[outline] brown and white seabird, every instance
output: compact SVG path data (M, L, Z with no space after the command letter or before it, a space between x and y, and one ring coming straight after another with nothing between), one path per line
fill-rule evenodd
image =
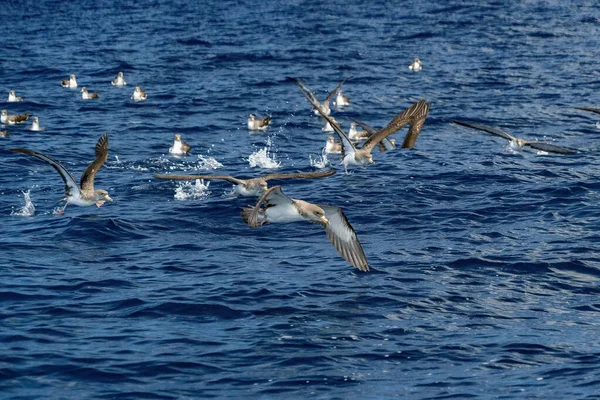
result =
M418 59L420 58L415 58L412 64L409 65L409 69L414 72L418 72L418 71L422 70L422 62Z
M90 206L95 204L97 207L101 207L106 201L112 201L106 190L98 189L94 189L94 180L97 173L108 157L108 134L104 134L98 141L95 147L95 159L82 174L79 185L65 167L61 163L54 159L41 153L32 150L21 148L14 148L9 150L30 155L43 161L51 165L60 175L65 184L66 204L59 213L63 214L68 204L72 204L80 206Z
M241 216L251 229L270 223L284 223L300 221L306 221L318 224L324 227L330 241L341 256L352 265L362 271L369 271L369 266L363 249L352 226L351 226L342 210L338 207L313 204L305 201L290 198L283 193L280 186L276 186L263 193L254 207L243 208ZM264 208L260 207L264 204Z
M335 138L332 136L328 136L327 139L325 149L325 153L328 154L340 154L342 151L342 144L339 142L335 142Z
M6 101L11 102L20 102L24 99L21 97L16 95L14 90L10 90L9 93L8 100Z
M39 126L39 118L37 117L33 117L32 126L28 129L31 131L43 131L46 129Z
M250 114L248 120L247 125L249 130L264 130L268 128L272 118L271 116L268 116L262 119L258 119L252 114Z
M327 120L325 120L324 123L324 125L321 130L325 132L334 132L334 130L333 128ZM337 123L337 120L333 117L330 116L330 119Z
M380 152L385 152L396 148L396 142L394 138L387 137L378 143L378 148ZM358 120L353 119L354 122L359 125L365 130L367 138L377 133L378 129L377 129ZM413 139L416 140L416 137Z
M82 87L81 91L82 95L82 99L85 100L91 99L95 99L100 97L98 93L95 92L93 93L88 92L87 88L86 87Z
M334 90L329 93L325 100L321 103L316 97L312 90L305 85L300 79L292 78L295 83L299 86L301 90L304 95L314 107L314 113L317 115L321 114L330 115L331 111L329 104L332 97L338 90L347 80L351 78L350 76L339 83Z
M0 131L0 137L8 137L9 135L8 131Z
M124 86L127 84L124 78L124 76L123 72L118 72L118 74L111 82L113 86Z
M429 111L430 103L426 103L424 99L409 107L392 119L388 125L371 136L366 141L361 149L356 149L352 142L340 126L324 113L320 113L334 128L342 143L342 161L346 174L348 174L348 165L363 165L374 164L371 152L377 144L409 123L410 127L405 142L408 148L412 147L418 136ZM305 95L310 102L316 107L316 105L310 97ZM295 78L294 80L302 90L302 87ZM318 108L319 112L322 109Z
M11 125L24 123L31 116L30 114L12 115L8 115L8 114L7 110L2 110L1 112L0 121L2 124Z
M136 86L133 93L131 97L134 101L142 101L147 99L147 96L145 91L141 89L141 87L140 86Z
M62 88L63 87L70 88L77 88L78 85L76 80L76 76L73 74L71 74L69 78L70 79L63 79L61 83Z
M537 150L549 153L563 154L568 155L577 154L576 150L554 145L546 142L534 141L527 141L523 139L515 137L500 129L491 126L467 123L453 120L453 123L473 129L480 130L492 134L492 135L501 137L509 141L510 148L515 151L520 151L525 147L530 147Z
M334 106L339 107L347 106L350 104L349 97L343 95L342 91L340 88L337 92L336 97L334 101Z
M226 181L236 185L234 192L241 196L248 197L258 196L268 189L267 181L274 179L306 179L323 178L333 175L337 172L333 170L332 171L314 172L301 173L281 174L275 173L245 180L232 177L228 175L186 175L164 174L154 174L154 178L172 180L213 180L217 179Z
M191 149L191 146L186 142L181 139L181 135L179 134L175 134L173 146L172 145L169 149L169 153L176 155L183 155L188 154Z
M362 140L366 140L370 136L369 132L365 131L358 131L356 128L356 122L352 121L354 122L351 122L350 128L348 132L348 135L350 139L355 141Z

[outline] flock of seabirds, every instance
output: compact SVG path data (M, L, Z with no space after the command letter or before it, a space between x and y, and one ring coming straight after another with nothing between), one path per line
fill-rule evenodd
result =
M274 173L249 179L240 179L227 175L196 175L154 174L154 178L172 180L224 180L235 185L234 193L246 197L259 197L255 206L242 209L241 216L251 229L270 223L281 223L305 221L322 225L333 246L344 259L361 271L369 271L369 263L353 228L340 207L313 204L303 200L293 199L283 193L281 186L268 187L268 180L305 179L325 178L335 174L336 170L285 174ZM331 101L339 110L351 104L349 98L342 93L341 87L349 78L339 83L321 103L312 90L300 79L290 78L314 108L314 113L324 119L323 131L336 133L339 142L332 136L328 136L324 150L326 153L339 154L347 175L349 166L367 166L375 163L371 154L375 147L384 152L396 148L396 142L390 136L408 125L408 130L400 147L406 149L413 148L429 112L431 104L422 99L399 113L384 128L378 129L354 119L347 134L331 114ZM94 188L95 176L108 158L109 140L105 133L95 144L95 158L83 173L78 183L65 167L54 158L33 150L22 148L9 149L13 152L26 154L48 163L59 173L65 184L65 206L56 214L63 214L68 204L101 207L106 201L113 202L106 190ZM576 154L577 150L539 141L529 141L515 137L496 127L457 121L452 122L458 125L482 131L508 140L510 148L516 152L528 147L541 152L567 155ZM270 116L260 119L251 114L248 119L248 129L252 131L263 131L268 129L272 120ZM2 110L1 121L3 125L23 124L30 118L31 114L9 115L7 110ZM175 155L186 155L192 148L177 133L169 152ZM147 100L146 92L137 85L130 99L137 101ZM62 81L62 87L74 89L79 87L74 74ZM81 87L82 100L98 99L100 94L88 92L87 87ZM114 86L126 86L124 73L120 72L111 82ZM415 72L422 70L422 62L416 57L408 69ZM42 131L38 117L33 117L30 131ZM8 102L18 102L23 100L10 89ZM577 108L583 110L600 114L600 108ZM8 131L0 131L0 137L8 137ZM359 131L357 125L364 129Z

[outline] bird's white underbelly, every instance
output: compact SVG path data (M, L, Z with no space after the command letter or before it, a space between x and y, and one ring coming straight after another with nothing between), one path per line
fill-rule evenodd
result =
M288 205L280 205L272 207L267 208L265 212L266 217L268 222L273 223L282 223L300 221L305 219L300 215L295 207L291 204Z

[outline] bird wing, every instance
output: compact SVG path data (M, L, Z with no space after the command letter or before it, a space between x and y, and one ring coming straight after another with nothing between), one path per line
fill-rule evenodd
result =
M80 193L79 186L73 177L68 171L61 163L54 159L41 153L32 150L21 148L14 148L9 151L17 152L29 155L39 159L51 165L60 175L65 184L65 193L67 197L73 194Z
M30 114L23 114L21 115L16 115L10 116L8 117L10 121L12 121L15 123L20 123L25 121L30 118Z
M406 109L397 115L383 128L369 138L364 144L363 149L367 149L370 151L380 142L385 138L399 130L407 124L411 123L413 114L421 115L421 111L426 105L425 100L421 100Z
M301 179L305 178L307 179L318 178L322 178L330 176L336 173L335 169L330 171L323 171L302 173L280 174L274 173L266 175L261 178L266 181L273 179Z
M320 108L321 104L314 94L312 90L305 85L304 82L299 79L295 78L291 78L298 86L304 95L315 108Z
M389 140L389 138L385 137L379 144L380 146L380 151L386 151L392 150L396 148L396 145ZM373 135L377 133L377 129L365 123L355 119L353 119L353 121L363 128L369 135ZM382 147L384 149L382 150L381 149Z
M218 179L227 181L234 184L240 184L244 183L244 181L233 177L228 175L187 175L165 174L153 174L153 177L160 179L173 180L195 180L199 179L208 180L216 180Z
M413 148L419 135L423 125L427 117L430 107L431 103L424 103L422 107L417 107L413 112L411 118L410 127L406 135L401 148Z
M362 127L365 131L371 135L377 133L377 129L365 123L355 119L352 119L355 123Z
M324 104L326 104L330 101L333 96L337 91L346 81L352 77L353 76L350 76L346 78L337 85L334 90L330 92L324 101Z
M108 134L104 134L97 142L95 148L95 159L87 168L82 175L80 181L80 186L83 191L94 191L94 182L95 176L104 163L108 158L108 149L109 143L108 138Z
M287 204L293 204L293 201L283 193L280 186L274 186L263 193L259 198L256 205L251 208L247 208L242 211L243 216L250 228L256 228L262 224L258 221L258 217L262 211L261 206L264 202L266 207Z
M547 152L561 154L568 154L566 155L576 154L577 152L576 150L563 147L544 142L540 142L534 141L536 142L526 142L525 145L535 149Z
M575 109L586 111L592 112L595 113L600 114L600 108L596 108L580 107L575 107Z
M332 206L328 206L318 205L325 211L325 217L329 220L329 224L322 224L326 231L328 238L340 255L347 261L355 267L362 271L369 271L369 266L363 249L352 226L351 226L341 208Z
M493 135L498 136L510 141L516 138L506 132L500 129L491 126L476 124L472 124L453 120L452 122L456 124L474 129L484 131Z

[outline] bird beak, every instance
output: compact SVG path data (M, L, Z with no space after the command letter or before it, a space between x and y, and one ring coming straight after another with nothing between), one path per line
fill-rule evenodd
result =
M107 194L105 197L106 200L112 202L113 201L112 198L110 198Z
M324 216L323 216L319 219L326 225L330 224L329 223L329 220Z

